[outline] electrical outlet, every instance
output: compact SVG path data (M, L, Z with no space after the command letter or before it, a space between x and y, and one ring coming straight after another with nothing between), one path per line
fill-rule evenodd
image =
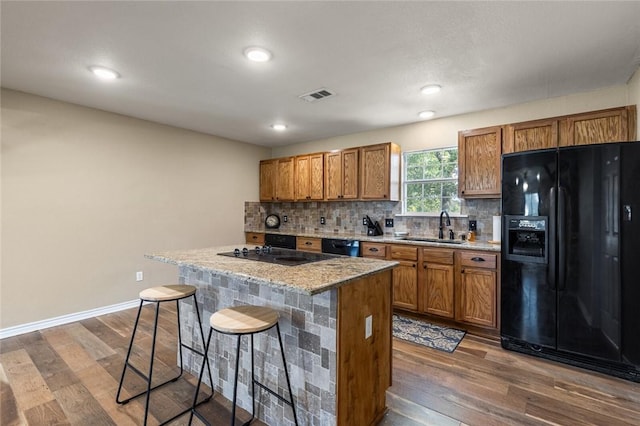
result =
M392 218L388 219L385 219L385 227L394 227L394 219Z
M143 271L139 271L137 272L136 273L136 281L143 281Z
M367 218L365 217L363 217L362 222L363 226L367 226L368 224Z
M326 221L325 222L325 217L320 217L320 223L321 225L325 225Z
M372 336L372 315L370 315L365 318L365 339L367 339Z
M283 222L286 223L288 222L288 217L289 216L285 215L283 217Z

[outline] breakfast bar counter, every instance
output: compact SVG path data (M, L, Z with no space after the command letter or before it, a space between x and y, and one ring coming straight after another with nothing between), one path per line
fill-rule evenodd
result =
M145 255L150 259L179 266L179 282L196 286L198 302L204 311L203 326L208 329L208 317L218 309L245 304L268 306L278 311L299 425L372 425L382 418L386 409L385 392L391 383L391 342L392 290L391 273L397 262L352 257L330 256L326 259L294 266L281 265L218 255L233 250L234 246L154 253ZM209 353L215 390L232 400L234 360L234 337L214 334ZM294 425L291 410L275 398L263 394L256 408L256 416L269 425ZM284 383L284 370L279 356L265 356L256 358L256 375L264 383L286 395ZM243 341L238 389L238 405L249 411L251 406L248 346ZM181 330L189 344L197 345L194 309L180 309L183 316ZM270 353L278 348L275 333L262 333L255 337L256 352ZM189 356L184 359L185 368L196 375L202 362L200 356Z

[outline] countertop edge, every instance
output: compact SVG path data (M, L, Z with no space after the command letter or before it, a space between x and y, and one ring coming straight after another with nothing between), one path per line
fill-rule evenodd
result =
M354 239L367 242L374 242L390 244L397 244L414 245L427 247L450 248L452 249L477 250L499 252L501 251L501 245L490 243L486 241L465 242L460 244L417 241L413 241L402 238L398 238L386 235L374 237L360 234L344 234L332 233L302 232L267 229L245 229L245 232L263 233L287 235L293 235L298 237L317 238L335 238Z
M236 278L240 277L250 283L253 283L281 288L307 295L316 295L332 289L337 288L359 279L381 272L392 269L397 266L400 262L387 260L374 260L380 265L361 273L338 280L329 281L310 290L288 283L254 276L246 273L202 265L195 262L177 260L160 254L144 254L144 258L182 267L186 267L217 274L231 278ZM361 258L352 258L355 259L363 259ZM316 263L321 264L321 262Z

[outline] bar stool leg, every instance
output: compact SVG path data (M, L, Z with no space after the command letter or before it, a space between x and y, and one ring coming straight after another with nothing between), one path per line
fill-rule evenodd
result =
M125 375L130 356L132 349L135 336L137 329L138 323L140 318L143 302L141 299L140 303L131 337L129 346L125 360L116 398L116 402L120 404L124 404L132 399L130 398L124 401L120 401L120 396L123 385Z
M238 335L237 338L236 359L235 362L235 373L234 386L232 406L232 412L230 426L234 426L235 422L236 405L237 397L237 386L238 382L239 364L240 353L241 335Z
M294 422L296 426L298 425L297 417L296 412L290 380L286 361L285 356L281 335L278 322L276 324L276 329L281 353L283 362L288 389L290 400L290 404L294 417Z
M153 368L155 356L155 351L157 334L157 330L159 313L160 303L156 303L156 310L155 314L153 334L151 351L151 355L148 378L147 390L145 408L145 413L144 420L143 424L146 425L148 416L150 398L152 383L152 378Z
M251 354L251 373L252 395L252 413L251 419L244 424L246 425L250 424L253 420L255 416L255 404L256 406L255 399L256 394L255 387L255 381L256 383L254 372L254 334L250 334Z
M209 361L208 356L208 352L207 347L203 347L204 352L200 355L204 357L203 364L204 368L204 362L206 362L208 372L209 376L209 382L211 385L212 394L202 402L210 400L214 393L213 389L214 385ZM196 311L198 323L199 328L203 345L205 344L205 340L204 333L202 326L201 317L199 311L198 302L194 293L194 306ZM196 397L197 399L197 392Z
M193 420L193 416L196 415L199 419L208 424L208 423L196 410L197 403L197 399L202 381L203 376L205 367L205 362L204 360L200 370L198 381L195 392L188 424L191 425ZM204 355L207 360L207 368L208 366L208 350L210 345L213 329L210 329L204 350ZM211 382L212 394L214 385L212 380L212 378L210 384ZM209 374L211 378L211 372L209 367Z

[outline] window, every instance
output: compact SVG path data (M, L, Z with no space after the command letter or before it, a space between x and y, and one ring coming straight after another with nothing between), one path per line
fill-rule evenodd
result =
M403 187L404 191L403 208L404 213L438 213L442 210L446 210L450 213L459 214L461 204L458 195L458 152L457 147L410 152L404 152L404 180Z

